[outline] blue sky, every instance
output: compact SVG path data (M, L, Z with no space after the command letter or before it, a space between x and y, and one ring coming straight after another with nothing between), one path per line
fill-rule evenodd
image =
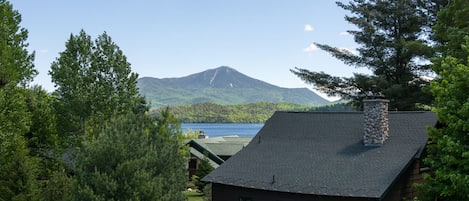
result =
M348 24L344 19L346 12L331 0L239 0L235 1L221 0L177 0L167 1L161 0L109 1L84 0L78 1L46 0L40 1L12 0L13 7L23 16L21 26L29 30L29 49L36 52L35 66L39 73L34 82L49 91L55 90L48 74L51 64L65 48L65 44L71 33L76 34L82 29L94 38L106 31L125 54L134 72L138 73L140 77L155 77L159 78L180 77L221 66L229 66L247 75L278 86L291 88L302 87L311 88L288 70L296 67L305 68L315 71L322 71L339 76L351 76L353 72L366 72L366 70L346 66L326 53L310 45L314 42L328 44L333 46L352 50L357 47L351 35L347 35L345 31L356 29L353 25Z

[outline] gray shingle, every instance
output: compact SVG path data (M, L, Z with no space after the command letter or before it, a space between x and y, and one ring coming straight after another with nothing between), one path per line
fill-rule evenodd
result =
M383 146L376 147L364 146L362 142L363 128L363 113L312 113L276 112L247 146L207 176L203 180L216 183L251 188L287 192L322 195L380 198L425 145L427 139L426 126L435 126L437 117L431 112L389 112L389 131L390 137Z

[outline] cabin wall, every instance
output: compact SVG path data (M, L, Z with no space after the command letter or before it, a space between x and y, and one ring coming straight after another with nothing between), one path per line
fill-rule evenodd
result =
M419 160L415 160L409 167L401 176L398 181L397 181L383 200L384 201L392 201L411 200L415 197L417 196L417 191L414 187L415 182L416 183L422 183L423 181L422 173L420 171L421 165L421 161Z
M328 196L320 196L304 194L280 192L255 189L232 186L214 183L212 186L212 195L213 201L372 201L376 201L379 199L346 197ZM421 164L420 160L416 160L402 175L386 195L382 201L401 201L408 198L410 200L417 195L417 191L413 187L414 183L418 183L423 181L420 169Z
M212 200L215 201L377 201L377 199L361 198L340 197L330 196L318 196L305 194L291 193L271 191L262 190L232 186L214 183L212 186Z

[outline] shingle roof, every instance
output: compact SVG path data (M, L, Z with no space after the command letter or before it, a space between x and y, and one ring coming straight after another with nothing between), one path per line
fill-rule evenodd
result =
M219 156L231 156L235 154L247 145L252 139L252 137L240 137L235 135L233 136L228 136L218 137L203 139L198 139L197 142L205 144L213 153Z
M203 179L210 182L250 188L286 192L321 195L356 197L381 198L424 146L427 140L426 126L434 126L437 120L435 115L430 112L389 112L389 131L390 137L381 147L364 146L362 142L363 126L363 113L320 113L304 112L300 113L286 112L276 112L247 146Z
M236 135L231 136L226 136L210 138L202 139L196 139L190 140L186 143L191 147L190 152L193 155L199 158L203 158L207 153L209 161L213 167L217 167L225 161L218 156L231 156L235 154L246 146L252 139L252 137L240 137Z

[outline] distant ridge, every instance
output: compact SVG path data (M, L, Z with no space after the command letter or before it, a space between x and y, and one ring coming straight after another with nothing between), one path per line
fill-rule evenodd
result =
M141 94L147 98L153 108L165 106L183 105L208 102L225 105L243 104L257 102L268 102L277 103L281 102L308 105L323 105L329 103L328 101L307 88L282 88L254 78L245 75L230 67L223 66L214 69L210 69L205 71L178 78L157 78L145 77L138 79L138 85Z

